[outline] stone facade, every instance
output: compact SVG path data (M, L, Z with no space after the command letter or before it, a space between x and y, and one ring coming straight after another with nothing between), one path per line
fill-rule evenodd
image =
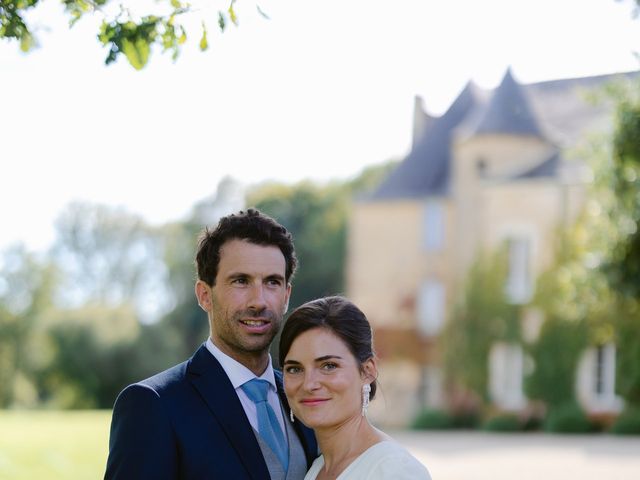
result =
M590 178L588 168L571 152L592 133L601 133L611 125L610 107L589 105L583 93L600 87L612 77L561 80L520 86L508 70L500 86L488 93L469 84L442 117L432 118L422 111L422 102L416 101L414 144L409 154L369 198L355 202L349 228L347 275L347 294L362 308L373 324L380 362L381 400L373 403L372 416L385 424L403 426L422 408L442 406L447 400L442 387L439 335L454 302L459 299L464 278L479 251L508 243L510 255L510 273L506 290L514 303L526 304L534 290L536 276L551 263L556 230L573 222L585 201L585 187ZM523 409L522 376L526 361L513 345L496 345L487 361L491 369L490 389L496 406L509 410ZM528 311L525 320L527 335L534 335L541 322L538 314ZM588 389L589 373L584 373L583 387Z

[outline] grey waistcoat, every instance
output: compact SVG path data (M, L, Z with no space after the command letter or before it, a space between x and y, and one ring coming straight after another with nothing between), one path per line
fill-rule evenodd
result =
M254 433L258 442L270 474L271 480L303 480L307 470L307 466L305 453L301 443L286 414L285 417L286 434L289 446L289 466L285 476L281 463L276 455L258 433L254 428Z

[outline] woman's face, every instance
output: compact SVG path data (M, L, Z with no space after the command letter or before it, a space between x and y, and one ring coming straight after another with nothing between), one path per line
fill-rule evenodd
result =
M362 388L365 383L371 383L375 377L375 364L373 359L367 361L363 367L368 374L362 373L359 363L342 340L329 330L324 328L314 328L299 335L292 344L283 364L285 391L294 414L306 425L315 429L339 425L361 414L362 398Z

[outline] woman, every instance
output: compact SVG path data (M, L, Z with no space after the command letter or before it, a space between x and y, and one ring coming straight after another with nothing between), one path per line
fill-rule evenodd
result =
M307 426L314 429L322 455L316 459L304 480L336 479L341 480L359 479L374 480L382 479L407 480L431 479L427 469L405 449L384 433L370 424L366 416L367 406L376 393L377 363L372 347L371 327L363 312L345 298L334 296L319 299L306 303L292 312L282 331L279 348L279 359L283 369L285 391L291 408L290 421L300 420Z

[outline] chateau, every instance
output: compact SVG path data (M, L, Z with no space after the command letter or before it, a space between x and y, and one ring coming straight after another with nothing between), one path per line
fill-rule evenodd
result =
M604 85L614 75L551 81L521 86L508 70L494 91L482 91L470 82L442 116L434 118L424 112L420 98L416 99L412 150L371 196L355 202L349 225L347 277L347 293L365 312L374 326L384 398L377 406L386 424L406 425L421 408L446 405L441 364L440 335L454 303L459 300L465 277L479 253L507 244L509 263L505 291L511 303L526 306L534 292L536 277L553 262L554 242L558 229L573 223L584 204L590 173L579 153L592 134L604 134L612 128L611 106L589 102L588 95ZM577 375L577 396L586 411L620 411L623 403L615 395L615 345L606 345L584 352ZM527 359L519 345L496 344L487 359L490 376L488 388L493 405L504 411L518 411L527 405L522 385ZM535 310L524 308L522 323L525 340L534 341L543 320Z

